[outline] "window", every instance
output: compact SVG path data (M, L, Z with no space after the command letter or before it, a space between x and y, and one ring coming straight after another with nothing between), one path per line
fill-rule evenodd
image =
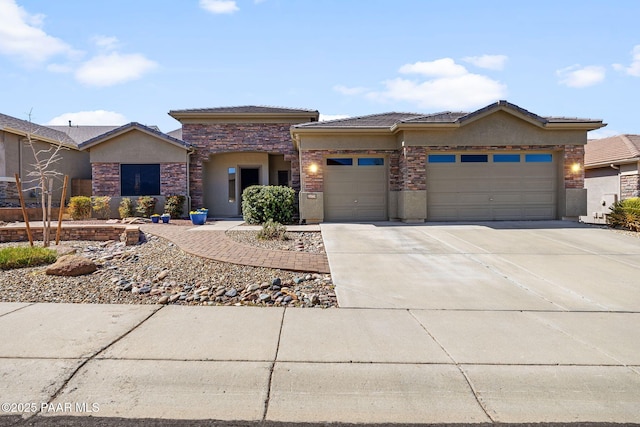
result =
M493 162L496 163L516 163L520 162L520 155L518 154L494 154L493 157Z
M353 159L351 158L328 158L326 164L329 166L349 166L353 165Z
M457 157L453 154L431 154L429 155L428 156L428 162L431 163L455 163Z
M384 159L382 158L358 158L357 162L358 166L380 166L384 165Z
M121 196L160 195L160 164L121 164Z
M228 170L228 202L231 203L235 203L236 199L236 168L234 167L229 167Z
M484 163L488 162L488 155L484 154L465 154L461 155L461 162L466 163Z
M525 162L542 163L548 163L552 162L552 154L526 154L525 157Z

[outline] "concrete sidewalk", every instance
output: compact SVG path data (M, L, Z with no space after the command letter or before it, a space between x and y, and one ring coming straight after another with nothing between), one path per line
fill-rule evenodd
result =
M640 313L529 311L361 309L324 309L44 304L0 303L0 399L2 406L0 425L22 420L15 417L23 413L37 426L68 418L90 422L93 417L291 422L396 423L472 423L601 422L640 423Z

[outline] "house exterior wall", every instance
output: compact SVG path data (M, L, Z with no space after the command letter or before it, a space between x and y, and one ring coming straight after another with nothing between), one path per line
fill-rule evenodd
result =
M203 123L192 123L188 121L183 123L182 138L193 146L194 152L191 157L189 175L190 192L193 206L203 206L205 197L205 164L212 155L224 153L268 153L284 155L284 160L291 163L291 186L295 191L300 191L300 175L298 155L293 146L289 131L291 123L219 123L215 122Z
M138 130L132 130L103 142L94 146L89 149L91 163L126 163L133 164L156 163L186 163L186 155L187 151L185 147L180 147Z
M581 221L589 223L606 224L606 216L609 212L609 207L620 199L620 186L621 180L619 174L619 170L607 166L602 168L590 169L585 171L585 186L587 189L587 214L580 217Z
M629 164L620 165L620 198L623 199L634 197L640 197L640 163L635 163Z

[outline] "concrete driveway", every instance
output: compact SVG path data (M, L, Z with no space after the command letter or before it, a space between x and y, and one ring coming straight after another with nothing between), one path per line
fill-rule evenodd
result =
M515 221L471 224L445 223L410 225L389 222L366 224L322 224L322 231L340 306L358 308L379 308L485 310L582 311L640 311L640 239L607 229L563 221L523 222Z

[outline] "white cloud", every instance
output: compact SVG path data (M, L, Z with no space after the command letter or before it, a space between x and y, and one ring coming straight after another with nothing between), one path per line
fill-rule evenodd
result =
M575 65L558 70L556 73L560 79L559 83L569 87L580 88L592 86L601 82L604 80L606 72L604 67L598 66L588 66L582 67L577 64Z
M465 110L482 106L506 97L507 89L505 85L484 75L471 73L463 66L456 63L451 58L444 58L433 61L406 64L399 68L399 72L404 74L413 73L421 74L424 78L410 79L400 77L383 81L384 89L377 91L364 91L364 96L372 100L380 102L406 102L427 109L440 109ZM353 93L357 95L362 93Z
M342 85L337 85L333 87L333 91L334 90L344 95L355 95L362 94L368 91L368 89L363 87L349 87Z
M462 58L463 61L470 63L480 68L495 70L503 70L506 62L508 58L506 55L485 55L480 56L476 56L466 57Z
M119 113L103 110L95 110L93 111L84 111L68 113L65 113L50 120L46 125L56 125L67 126L70 119L72 124L73 125L122 125L128 123L128 122L125 116Z
M92 41L100 48L107 50L113 50L117 48L119 44L119 41L117 37L99 35L92 38Z
M15 0L0 0L0 53L14 57L28 65L36 65L46 61L50 58L61 54L72 55L76 54L68 44L58 38L48 35L42 28L44 15L31 15L22 8L16 4Z
M201 8L209 12L216 14L230 14L239 11L236 1L232 0L200 0L199 4Z
M418 62L411 64L404 64L399 70L400 73L405 74L421 74L426 76L443 77L460 76L468 73L464 66L455 63L454 59L448 58L440 59L428 62Z
M98 55L83 64L76 70L75 75L76 79L82 83L91 86L110 86L138 79L144 74L156 68L157 64L140 54L122 54L115 52L105 55Z
M344 119L350 117L349 115L334 115L320 114L319 119L319 121L326 121Z
M632 63L627 67L620 64L613 64L613 68L619 71L625 72L627 74L636 77L640 77L640 45L636 45L632 51Z

